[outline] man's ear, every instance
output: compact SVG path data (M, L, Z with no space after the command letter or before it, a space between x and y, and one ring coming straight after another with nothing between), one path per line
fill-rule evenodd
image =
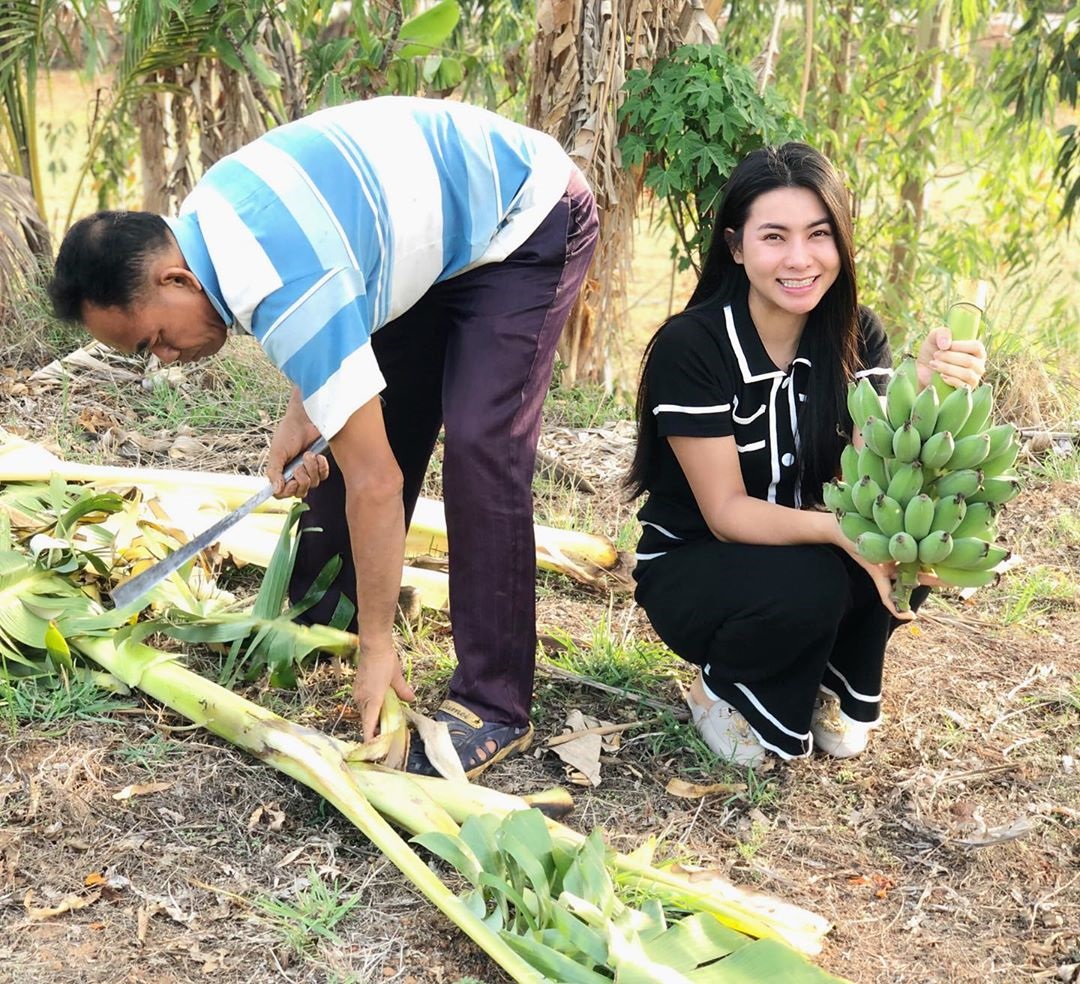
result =
M202 293L203 288L200 281L190 269L184 265L170 264L161 268L158 277L158 282L163 286L176 286Z
M724 233L724 240L730 251L733 259L736 263L742 265L743 261L742 257L741 238L733 228L725 228Z

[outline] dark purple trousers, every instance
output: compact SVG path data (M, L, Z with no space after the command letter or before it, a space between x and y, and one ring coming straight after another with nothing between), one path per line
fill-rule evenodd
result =
M564 195L532 236L504 261L483 266L432 287L409 311L372 334L373 350L386 381L383 412L389 442L403 474L406 523L411 517L440 428L445 427L442 483L448 535L451 621L458 664L448 694L485 720L522 726L529 720L535 665L535 550L531 486L544 397L549 386L557 342L587 272L597 240L598 224L593 196L576 170ZM355 602L356 585L346 518L344 481L331 461L331 477L308 495L309 510L300 519L302 529L289 597L300 599L328 560L340 553L344 564L336 582L305 620L328 623L342 592Z

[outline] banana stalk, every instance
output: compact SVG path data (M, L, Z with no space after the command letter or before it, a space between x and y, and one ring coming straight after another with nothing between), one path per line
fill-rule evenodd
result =
M384 853L422 893L472 939L517 982L540 982L545 979L454 895L391 826L369 799L368 794L390 801L395 819L424 817L425 829L457 833L457 824L403 774L392 780L348 765L337 743L318 731L292 723L185 669L167 654L128 640L117 645L107 637L75 636L68 643L130 687L137 688L195 722L312 789L330 802ZM375 787L377 781L393 787L392 794L385 797Z
M250 498L264 485L263 477L164 469L147 469L90 465L64 461L42 447L0 431L0 483L46 481L54 475L71 482L92 484L99 489L127 490L134 487L161 500L166 515L192 536ZM534 526L538 568L562 573L584 583L594 583L618 563L618 552L608 537L538 525ZM294 501L270 499L221 538L219 549L241 563L259 563L269 554ZM448 550L445 518L441 502L423 497L418 501L407 536L406 556L410 558L445 558ZM407 569L404 582L418 588L426 607L446 608L447 588L438 578L413 573L415 568Z

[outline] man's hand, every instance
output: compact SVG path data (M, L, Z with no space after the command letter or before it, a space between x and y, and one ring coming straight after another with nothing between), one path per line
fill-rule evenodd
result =
M939 372L946 383L954 387L964 385L973 389L980 384L986 368L986 349L980 340L953 340L948 327L941 327L931 331L921 345L917 360L917 370L920 388L930 384L933 372Z
M394 649L390 648L383 650L361 650L357 658L357 667L353 687L353 700L361 715L363 740L371 740L377 733L380 713L385 695L391 687L402 701L413 701L415 694L405 679L400 661Z
M267 467L267 476L273 487L275 498L295 497L302 498L329 475L329 464L325 456L308 452L288 483L284 482L283 473L287 464L318 438L319 433L305 412L298 391L294 388L286 413L278 425L271 441Z

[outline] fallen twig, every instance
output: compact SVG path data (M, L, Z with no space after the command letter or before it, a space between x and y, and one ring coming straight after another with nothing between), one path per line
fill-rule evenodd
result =
M586 735L608 735L617 733L659 722L659 717L645 720L637 720L620 724L605 725L568 732L548 738L545 743L546 747L553 747Z

